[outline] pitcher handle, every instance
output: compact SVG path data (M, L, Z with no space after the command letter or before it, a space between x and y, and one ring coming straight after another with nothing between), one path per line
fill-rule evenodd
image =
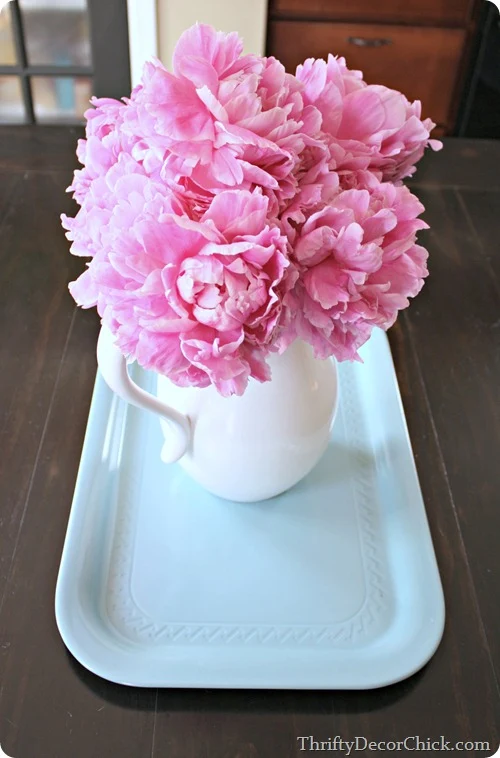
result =
M189 418L165 404L155 396L145 391L132 381L128 373L126 359L114 341L114 337L110 330L103 325L98 339L97 350L97 358L100 371L105 381L113 392L128 402L138 407L155 413L163 417L168 423L171 430L171 439L167 440L162 452L162 460L169 463L179 460L186 452L191 440L191 427Z

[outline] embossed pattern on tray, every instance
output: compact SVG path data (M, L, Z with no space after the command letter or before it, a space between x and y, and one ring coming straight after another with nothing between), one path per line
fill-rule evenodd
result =
M363 425L362 410L356 399L353 367L348 363L340 368L342 400L340 412L343 418L346 442L351 453L352 468L351 472L354 494L353 503L358 521L362 556L367 587L367 596L360 609L342 623L327 625L263 625L243 624L157 623L138 606L130 589L136 524L136 503L139 498L142 477L129 475L116 524L110 574L108 578L108 611L110 619L122 633L134 640L148 643L215 644L304 645L328 645L351 644L359 638L370 638L375 621L390 604L390 592L385 562L381 550L381 539L373 470L367 463L368 456L363 445Z

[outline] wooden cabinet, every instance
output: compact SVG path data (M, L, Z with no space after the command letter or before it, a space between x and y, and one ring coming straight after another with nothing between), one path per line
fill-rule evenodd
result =
M294 72L297 65L309 57L326 58L329 53L345 57L350 68L362 70L367 82L382 84L401 91L411 100L419 99L422 103L424 117L430 116L438 126L436 134L446 134L452 131L470 39L474 31L474 7L469 0L386 0L376 6L372 0L351 0L349 4L341 0L273 0L271 4L268 34L268 53L280 59L289 71Z
M371 0L350 0L346 3L335 0L274 0L271 4L271 12L274 17L284 17L288 18L297 17L309 19L379 21L398 23L427 24L464 24L470 19L472 11L472 0L380 0L379 4Z

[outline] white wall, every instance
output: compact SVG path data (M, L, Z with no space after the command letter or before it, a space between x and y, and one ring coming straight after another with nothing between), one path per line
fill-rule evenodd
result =
M127 0L130 63L132 87L136 86L140 80L144 62L153 56L158 56L158 28L156 0Z
M267 21L267 0L157 0L158 42L158 52L159 56L166 66L170 67L173 49L178 38L183 31L197 21L213 25L216 29L228 32L237 31L243 38L245 46L245 52L264 53Z

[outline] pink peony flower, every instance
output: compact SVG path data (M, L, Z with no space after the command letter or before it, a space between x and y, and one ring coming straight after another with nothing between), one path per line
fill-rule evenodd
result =
M271 200L270 211L276 215L284 202L295 196L296 184L293 173L305 144L302 135L303 104L300 83L274 58L265 59L252 55L241 56L242 42L237 35L223 35L204 25L195 25L181 36L174 54L174 74L169 73L158 60L146 64L141 85L132 94L124 117L123 130L130 138L141 137L132 154L144 164L151 175L158 174L184 204L187 212L201 215L206 208L211 194L236 187L251 189L258 185Z
M94 257L88 268L69 288L76 301L85 308L97 305L99 314L117 337L117 343L126 355L136 358L143 367L168 375L175 384L203 386L213 383L223 395L242 394L250 376L262 381L271 378L265 361L280 317L288 264L285 239L277 228L266 224L268 201L259 191L225 191L216 196L199 222L177 214L169 199L143 174L122 175L113 186L114 207L107 227L93 227L98 236ZM67 223L70 238L75 235L75 224Z
M264 382L270 378L266 357L298 337L310 341L318 356L352 359L375 325L386 329L419 289L426 274L424 250L414 243L416 231L426 225L416 219L422 207L409 191L391 184L410 174L427 145L440 146L428 137L433 122L420 120L420 103L410 104L401 93L364 83L361 72L350 71L341 57L306 61L292 77L276 59L242 54L242 39L197 24L182 35L175 50L171 73L156 59L146 64L141 82L123 102L95 97L87 117L86 139L78 142L77 154L84 167L76 172L70 190L81 207L75 218L62 217L73 254L91 258L87 269L69 289L81 307L96 307L124 354L182 386L214 384L223 395L242 394L250 377Z
M365 84L360 71L349 71L343 58L335 58L329 54L328 61L309 59L297 69L297 77L304 85L304 102L316 106L322 115L322 129L327 136L332 156L332 165L341 175L346 177L347 187L355 183L350 174L369 169L382 181L397 181L412 174L414 170L414 165L422 156L427 145L438 151L442 146L439 141L430 139L430 133L435 125L429 118L421 122L421 105L419 101L410 104L403 94L383 86Z
M399 310L408 306L408 299L419 292L427 275L427 251L416 244L416 232L428 226L416 217L423 211L423 206L407 188L384 183L372 190L348 190L339 193L333 202L310 215L297 236L292 257L299 274L295 287L285 297L285 307L282 323L283 329L277 344L282 351L298 336L313 345L316 357L325 358L333 354L340 360L357 358L357 350L369 337L374 326L388 329L394 322Z
M396 181L411 175L415 169L415 164L422 156L427 145L438 151L443 146L439 141L430 139L430 133L435 125L429 118L421 122L421 104L418 100L411 104L401 93L379 85L368 85L365 89L350 93L344 100L342 118L336 137L340 142L353 147L354 141L369 148L370 156L368 167L371 171L380 172L382 181Z

